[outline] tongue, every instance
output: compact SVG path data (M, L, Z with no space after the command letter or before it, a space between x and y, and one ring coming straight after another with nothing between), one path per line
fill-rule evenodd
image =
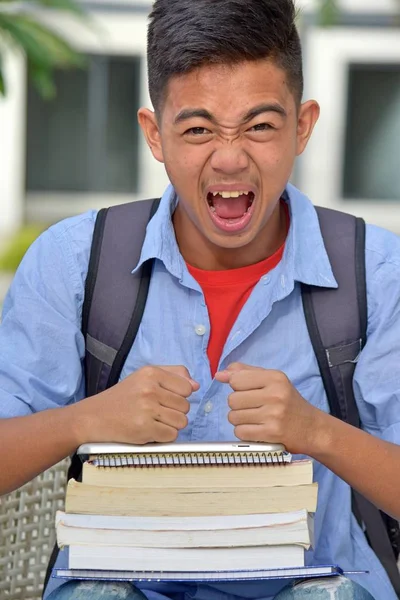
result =
M249 206L250 201L248 195L242 195L237 198L229 198L225 199L218 195L213 198L213 204L216 213L220 218L229 219L241 218L246 212Z

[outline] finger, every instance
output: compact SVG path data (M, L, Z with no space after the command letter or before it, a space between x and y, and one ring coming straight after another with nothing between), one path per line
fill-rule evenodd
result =
M215 375L215 379L220 382L225 384L229 384L231 377L232 374L229 371L225 370L226 371L221 371L216 373Z
M192 385L188 379L179 375L172 373L164 368L160 367L149 366L142 369L142 371L150 381L157 383L161 387L166 390L184 397L189 397L194 391Z
M199 383L192 379L190 374L187 368L181 365L177 365L179 366L160 366L159 368L173 374L175 374L186 379L191 383L193 390L193 391L197 391L200 387Z
M190 410L190 404L188 400L180 395L176 394L164 390L159 398L159 405L160 405L166 408L172 409L179 412L183 414L187 414Z
M262 423L262 416L259 409L255 409L235 410L230 411L228 415L228 419L231 424L235 426L242 425L258 425Z
M236 372L244 370L250 370L255 368L256 367L252 367L244 363L236 362L235 363L231 363L227 368L226 370L230 372Z
M181 430L188 426L188 420L185 414L179 411L173 409L160 406L155 416L155 420L160 423L167 425L176 429L177 430Z
M242 441L250 442L275 443L280 443L283 441L270 433L268 436L268 440L264 430L265 425L258 425L252 424L250 425L240 425L235 428L234 432L236 437Z
M229 384L234 391L241 391L261 389L265 388L271 383L273 371L270 371L263 369L255 370L244 370L233 372L226 371L219 373L223 377L218 377L218 381Z
M243 370L248 370L251 368L243 363L235 362L237 363L232 363L224 370L220 371L215 374L215 379L222 383L229 383L233 372L239 372Z
M253 409L258 408L266 404L269 398L266 398L265 389L260 389L256 390L244 391L238 392L234 392L228 396L228 403L229 407L233 410Z
M178 430L175 428L160 422L155 421L154 424L153 437L153 441L159 443L168 443L176 441L178 434Z

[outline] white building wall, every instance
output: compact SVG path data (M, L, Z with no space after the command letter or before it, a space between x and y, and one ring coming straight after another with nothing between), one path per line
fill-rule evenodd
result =
M25 97L24 60L21 55L10 52L4 52L3 58L4 62L3 66L7 84L7 98L0 98L0 229L0 233L10 231L18 227L22 220L24 209L24 179L22 175L25 170Z

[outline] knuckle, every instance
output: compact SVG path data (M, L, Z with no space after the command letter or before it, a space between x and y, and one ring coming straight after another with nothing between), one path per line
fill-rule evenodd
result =
M135 425L138 430L142 434L145 432L148 426L148 421L144 414L138 414L135 419Z
M236 403L234 394L230 394L228 397L228 405L233 411L236 407Z
M192 393L192 388L189 382L184 381L183 383L182 381L182 385L180 388L180 392L182 397L186 402L187 400L187 399Z
M275 371L274 373L274 377L276 382L281 385L285 385L289 383L289 380L287 376L284 372L280 371Z
M231 388L235 390L240 384L241 379L241 374L237 372L231 375L229 384L231 387Z
M232 425L236 425L237 423L237 417L235 412L234 411L230 411L228 414L228 420Z
M246 426L244 425L239 425L235 427L234 432L236 437L242 440L249 440L249 437Z
M182 411L186 416L190 411L190 403L187 401L185 401L182 405Z
M146 384L141 387L140 392L140 397L147 400L151 398L153 398L156 393L157 389L157 385L150 383L152 382L146 382Z
M188 419L183 413L179 418L179 429L183 429L187 427L188 423Z
M235 369L239 369L243 368L244 365L242 363L238 362L235 362L230 364L230 369L235 370Z
M190 375L188 369L182 365L178 365L180 366L177 366L175 372L179 375L186 378L190 377Z
M158 368L152 365L148 365L140 369L140 373L146 378L151 379L155 379L158 374Z
M286 417L287 413L287 409L286 404L281 398L276 398L276 399L270 413L272 418L276 419L277 420L282 420Z

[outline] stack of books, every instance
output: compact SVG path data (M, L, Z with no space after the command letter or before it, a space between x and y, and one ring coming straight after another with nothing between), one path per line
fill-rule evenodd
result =
M67 487L65 512L58 512L56 519L57 542L60 548L69 547L69 570L102 572L180 573L182 578L195 576L199 568L205 573L299 568L304 566L304 551L313 544L313 517L317 503L317 484L313 483L312 460L295 460L279 446L226 444L174 444L170 446L135 447L94 445L80 449L84 459L81 483L71 479Z

